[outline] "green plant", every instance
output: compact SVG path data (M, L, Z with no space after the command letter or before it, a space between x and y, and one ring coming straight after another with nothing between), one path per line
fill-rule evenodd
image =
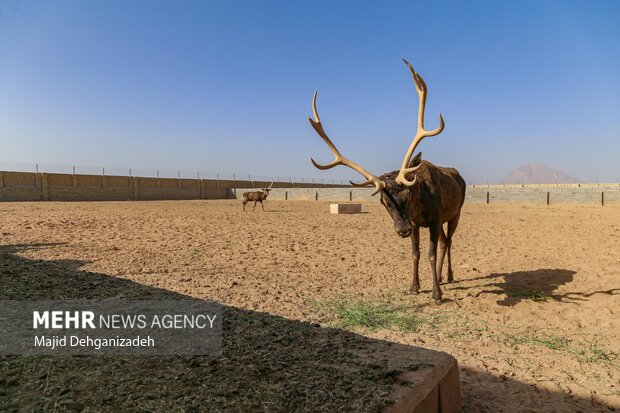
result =
M402 331L414 331L427 319L422 314L415 312L414 308L401 306L397 306L387 303L360 300L352 302L344 300L340 300L333 303L331 307L336 318L338 326L344 328L354 328L359 327L374 331L385 329L392 329Z
M545 294L542 290L536 289L525 289L523 290L507 290L506 292L508 296L513 297L520 298L524 298L539 302L545 302L552 298Z

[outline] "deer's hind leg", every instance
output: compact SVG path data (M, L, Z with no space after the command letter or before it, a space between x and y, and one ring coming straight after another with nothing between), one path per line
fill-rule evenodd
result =
M413 275L411 288L410 290L412 294L418 294L420 286L419 279L419 264L420 250L419 246L420 238L420 229L418 226L414 226L411 233L412 251Z
M449 251L447 245L447 238L442 226L440 226L439 233L439 254L437 262L437 275L439 283L442 283L442 272L444 259L447 251Z
M430 264L431 265L433 284L433 290L432 297L437 303L441 301L442 297L441 289L439 282L439 277L436 272L437 260L437 245L439 241L440 235L438 235L442 232L441 223L436 222L429 225L430 239L430 243L428 255Z
M449 220L448 225L446 239L446 243L448 263L448 275L447 282L452 284L453 280L453 272L451 262L451 251L452 237L455 232L458 225L459 220L460 216L460 213L450 221Z

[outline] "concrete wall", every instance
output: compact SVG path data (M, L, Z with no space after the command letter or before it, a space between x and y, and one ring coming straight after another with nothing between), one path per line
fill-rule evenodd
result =
M323 201L337 201L341 202L352 201L377 201L377 197L371 197L372 190L365 188L356 188L349 187L345 188L289 188L273 189L270 193L268 200L273 200L312 201L316 200ZM246 192L255 191L255 189L247 188L239 188L232 191L237 200L242 198L242 194Z
M234 198L232 189L238 187L259 188L269 186L270 182L258 181L249 181L196 179L153 178L122 176L84 175L0 171L0 201L40 201L45 200L56 201L111 200L220 199ZM280 182L273 184L273 188L284 188L300 186L311 187L326 187L321 184L313 184Z
M553 184L549 185L500 185L468 186L466 192L466 203L487 203L487 194L489 204L498 203L525 203L546 204L548 195L550 204L578 203L583 204L601 205L602 201L606 204L620 204L620 184ZM345 202L350 201L378 201L377 197L370 197L374 189L366 188L349 188L311 188L277 189L272 190L268 199L273 200L312 200ZM254 190L249 188L240 188L233 191L236 198L240 199L243 193Z
M557 184L523 185L492 185L468 186L466 193L466 202L479 203L486 203L488 198L488 203L516 203L557 204L573 203L598 205L605 204L620 204L620 184Z

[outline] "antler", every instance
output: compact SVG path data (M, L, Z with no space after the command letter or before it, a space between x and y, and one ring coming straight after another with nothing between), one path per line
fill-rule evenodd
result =
M417 175L412 181L408 181L405 175L418 169L420 165L414 167L408 168L409 163L416 148L424 138L437 135L443 131L444 127L444 121L441 114L439 114L439 119L440 125L435 129L431 131L426 131L424 128L424 116L427 93L427 86L420 74L416 72L408 61L404 59L403 60L409 68L412 74L416 90L419 96L418 129L416 134L412 142L407 151L398 175L395 180L407 186L413 186L417 180Z
M327 145L335 156L335 160L331 163L324 165L319 164L311 158L311 160L315 167L322 170L330 169L338 165L343 165L353 169L363 175L367 181L363 183L355 183L351 182L352 185L357 186L367 186L371 184L374 184L376 188L372 195L376 194L385 188L385 183L381 180L367 171L357 164L342 156L338 150L331 141L325 132L322 126L316 107L317 92L314 93L312 106L315 120L308 118L309 121L315 130Z
M268 188L269 190L271 188L274 182L273 180Z

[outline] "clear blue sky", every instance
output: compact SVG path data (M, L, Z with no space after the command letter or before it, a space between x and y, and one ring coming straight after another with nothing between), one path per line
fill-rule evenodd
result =
M620 174L620 1L456 1L452 2L270 1L168 2L148 1L0 1L0 161L52 163L247 174L341 178L358 177L345 167L321 173L308 162L311 155L319 162L331 161L332 156L308 123L313 91L319 90L318 107L326 130L343 153L377 174L397 169L416 129L417 99L410 75L400 58L407 57L428 83L427 126L434 129L440 111L447 122L444 133L421 144L423 157L437 164L457 167L469 183L492 182L523 163L540 162L585 180L615 181Z

